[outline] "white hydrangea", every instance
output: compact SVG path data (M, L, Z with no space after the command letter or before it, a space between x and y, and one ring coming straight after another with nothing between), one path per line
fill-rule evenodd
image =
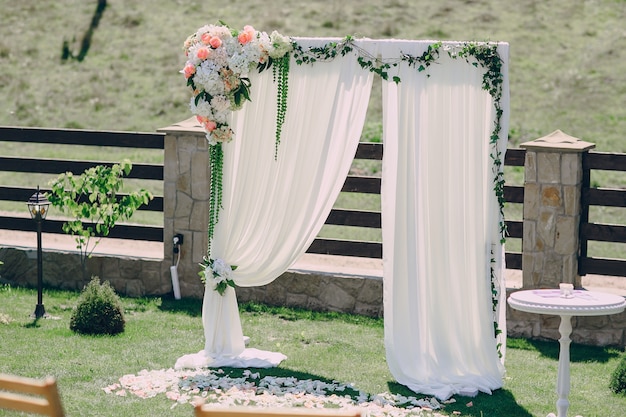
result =
M213 115L213 109L211 104L204 100L200 100L197 105L193 96L190 101L190 107L193 114L205 117L211 119Z
M267 54L267 53L272 47L272 43L269 35L265 32L261 32L258 36L256 41L259 46L260 50Z
M248 70L253 67L258 63L261 58L262 54L262 49L261 51L260 45L256 39L254 41L250 42L242 47L242 53L245 58L248 62Z
M245 76L249 72L250 66L250 61L247 56L241 53L236 52L229 58L228 63L228 67L235 73L240 74Z
M200 48L205 46L199 43L194 43L189 47L188 51L187 62L193 64L191 65L198 66L201 62L201 60L197 57L197 53Z
M229 58L233 52L226 47L223 46L217 49L212 50L211 59L214 63L216 67L220 68L227 67Z
M215 71L214 66L208 61L204 61L196 70L194 81L197 87L201 88L212 96L223 94L225 93L224 84L219 72Z
M273 58L279 58L292 51L293 46L289 37L284 36L277 31L273 31L270 36L270 40L273 47L268 51L270 56Z
M230 100L226 96L222 95L218 95L213 97L210 103L210 107L212 107L213 114L215 122L223 124L226 123L230 112Z
M218 275L214 278L218 283L224 281L232 279L232 270L230 265L226 263L223 259L217 259L213 261L212 268L214 275Z

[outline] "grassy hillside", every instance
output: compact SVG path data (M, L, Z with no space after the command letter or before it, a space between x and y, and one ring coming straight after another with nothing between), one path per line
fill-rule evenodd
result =
M250 24L261 30L277 30L292 36L343 36L349 34L374 38L389 38L506 41L510 43L511 135L514 143L535 138L559 128L573 135L598 144L598 150L626 152L626 108L624 101L626 94L626 0L559 0L543 1L451 0L436 1L416 0L250 0L239 2L176 0L154 0L149 2L110 0L94 33L88 54L83 62L60 61L64 39L76 53L95 11L97 0L64 0L45 2L0 0L0 125L38 126L151 131L189 117L187 109L188 92L178 71L183 63L181 45L187 35L201 25L222 19L235 27ZM370 119L374 121L379 115L374 110Z
M248 23L263 31L277 30L291 36L344 36L348 34L372 38L438 39L446 40L505 41L510 43L511 146L545 135L557 129L597 144L597 151L626 153L626 0L620 0L440 0L247 0L241 3L210 0L153 0L148 2L109 0L91 40L90 47L83 62L61 59L64 41L76 55L98 4L96 0L21 1L0 0L0 125L33 126L137 131L152 131L190 117L188 106L189 95L182 75L178 73L184 62L182 42L201 25L223 20L237 29ZM381 127L380 90L375 88L369 110L366 134L368 139L380 137ZM626 209L601 208L591 214L593 220L626 225ZM594 185L626 188L626 174L601 173L592 177ZM0 154L38 154L45 157L49 151L40 146L25 147L0 142ZM25 180L10 174L0 176L0 183L21 184ZM507 218L521 219L521 208L511 204L507 209ZM507 181L521 182L521 170L507 171ZM623 244L607 251L612 256L625 257L626 251ZM370 203L356 202L356 206L373 209L380 207L377 200ZM129 155L135 163L143 156ZM160 156L151 154L144 157L151 160ZM379 240L378 233L367 237Z

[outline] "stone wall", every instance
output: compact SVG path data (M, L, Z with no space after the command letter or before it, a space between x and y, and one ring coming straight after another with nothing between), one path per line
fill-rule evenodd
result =
M165 271L169 274L169 268L165 268L163 260L132 257L95 255L88 259L86 263L86 272L84 276L80 262L80 258L77 252L47 250L43 252L43 287L80 291L87 284L92 277L98 277L103 281L109 281L115 290L120 294L132 297L136 297L167 294L172 291L171 281ZM0 268L0 282L29 287L37 287L37 249L22 248L0 247L0 258L4 263Z
M382 317L383 313L382 291L383 283L381 279L371 277L343 276L311 272L288 271L271 283L260 287L237 288L237 297L239 302L253 301L276 306L298 307L318 311L344 312L374 317Z

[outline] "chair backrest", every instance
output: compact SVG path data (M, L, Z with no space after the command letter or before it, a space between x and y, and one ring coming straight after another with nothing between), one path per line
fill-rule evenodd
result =
M265 408L243 407L232 407L226 408L199 404L195 408L195 417L249 417L253 416L270 417L304 417L308 416L313 417L362 417L361 411L355 410L327 409L286 408Z
M6 409L15 410L44 415L51 417L64 417L64 413L61 402L55 378L36 379L4 374L0 374L0 409Z

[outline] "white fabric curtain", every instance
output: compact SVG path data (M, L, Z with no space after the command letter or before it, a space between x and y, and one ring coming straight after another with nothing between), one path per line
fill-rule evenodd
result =
M501 285L500 305L505 303L503 248L500 242L498 205L493 189L493 170L489 141L495 118L492 97L481 87L483 70L467 63L464 59L451 60L443 50L438 61L422 73L402 62L397 66L401 84L383 83L383 111L384 151L382 187L382 214L385 334L386 356L391 371L397 381L415 391L445 399L456 393L473 395L478 391L489 392L502 386L503 367L497 351L494 333L490 277L490 259L495 258L494 268ZM420 57L431 41L388 41L380 44L382 57L396 57L402 52ZM504 158L508 128L508 45L500 44L499 51L504 62L503 129L498 145ZM506 333L503 313L499 327Z
M271 70L260 74L251 74L251 102L247 102L241 110L233 114L231 125L236 135L232 142L224 145L223 205L213 239L211 258L220 258L237 267L232 277L238 286L257 286L269 283L281 274L306 251L323 225L340 191L350 168L364 123L373 77L368 71L361 69L353 54L312 65L297 65L292 58L289 76L288 108L278 153L275 159L276 89ZM235 293L229 286L223 297L208 286L205 290L202 315L206 342L204 351L178 359L176 367L218 366L261 366L265 361L269 367L280 362L285 356L268 352L252 355L245 348ZM339 39L300 39L301 46L320 46Z

